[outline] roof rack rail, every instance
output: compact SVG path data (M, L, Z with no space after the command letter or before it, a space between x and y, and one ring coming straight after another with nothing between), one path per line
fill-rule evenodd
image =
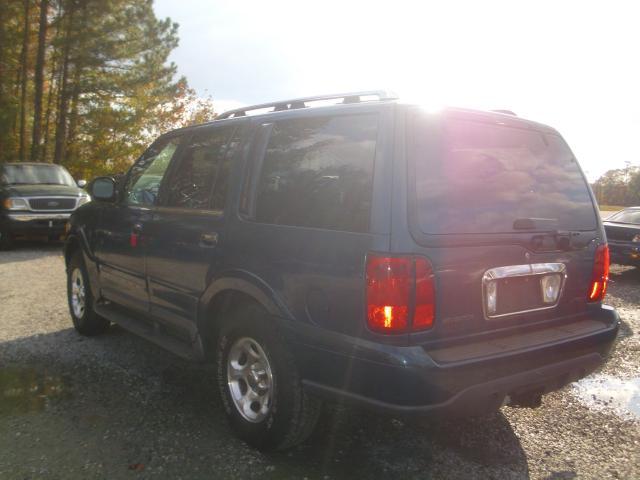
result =
M518 115L514 112L510 110L504 109L495 109L490 111L500 113L508 115L516 116Z
M310 102L326 100L343 99L343 104L354 103L361 103L363 97L377 97L378 101L389 100L395 100L399 98L395 93L383 90L375 90L371 91L364 91L325 95L306 97L254 105L226 111L216 117L217 120L241 117L246 116L248 111L258 110L272 107L271 112L289 110L303 108L307 107L306 102Z

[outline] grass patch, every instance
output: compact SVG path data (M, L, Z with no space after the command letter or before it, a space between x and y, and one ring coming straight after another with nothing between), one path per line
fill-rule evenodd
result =
M623 209L627 207L622 206L610 205L598 205L600 211L618 211Z

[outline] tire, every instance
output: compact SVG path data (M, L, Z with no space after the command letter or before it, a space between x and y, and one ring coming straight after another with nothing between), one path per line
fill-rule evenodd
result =
M82 254L80 251L74 253L67 267L67 292L69 309L75 330L84 336L95 336L103 333L108 329L110 322L97 314L93 309L94 301L89 284L88 277Z
M220 329L217 344L217 381L224 408L230 424L236 435L250 445L262 451L282 450L290 448L304 441L312 432L317 422L321 407L320 400L311 396L304 390L293 358L286 348L285 344L263 310L259 306L250 305L231 311ZM242 401L245 407L241 413Z
M1 230L0 231L0 250L9 250L13 248L13 243L14 245L13 239L9 233L5 231Z

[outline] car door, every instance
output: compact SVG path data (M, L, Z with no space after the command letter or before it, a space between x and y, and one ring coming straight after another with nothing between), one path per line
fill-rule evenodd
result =
M145 274L145 224L151 220L155 204L164 175L180 144L180 135L161 138L152 144L132 167L126 177L117 202L103 206L96 231L96 244L95 251L99 264L99 278L103 297L122 306L144 312L148 311L148 292Z
M211 125L196 129L184 145L181 153L169 175L158 206L154 211L151 221L144 227L147 251L147 271L150 294L150 310L153 317L164 326L165 332L181 340L189 341L195 333L198 300L217 268L224 251L225 208L233 149L240 141L234 137L235 123L231 125Z

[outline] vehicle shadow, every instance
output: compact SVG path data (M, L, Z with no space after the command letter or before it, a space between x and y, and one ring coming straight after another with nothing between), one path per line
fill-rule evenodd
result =
M17 263L27 261L39 259L54 256L61 256L63 249L63 242L42 242L26 241L24 242L16 242L12 249L7 251L0 251L0 265L5 264Z
M30 397L50 391L57 418L71 418L75 423L84 421L77 411L95 412L90 415L91 429L84 431L78 442L99 443L104 431L108 433L111 462L130 463L134 451L148 456L142 461L152 467L157 458L201 458L203 463L179 463L175 471L185 478L201 478L205 467L218 478L243 478L243 471L227 472L227 464L235 465L238 459L227 459L230 451L250 460L246 473L263 478L307 478L312 479L361 478L529 478L526 455L510 423L501 412L479 418L433 421L411 421L331 404L325 406L317 430L304 444L286 452L263 454L250 449L234 437L227 424L214 380L213 368L184 361L114 325L105 335L89 338L78 336L72 328L0 343L0 393L3 376L33 382L23 389L24 398L12 406L14 415L19 415L32 408L37 411L43 403ZM157 438L198 438L198 442L172 443L153 452L148 445L158 444ZM66 456L65 445L50 445L56 455ZM104 457L102 452L86 451L87 461ZM161 464L168 476L173 472L171 464ZM77 425L68 431L79 436ZM0 414L0 430L4 420Z

